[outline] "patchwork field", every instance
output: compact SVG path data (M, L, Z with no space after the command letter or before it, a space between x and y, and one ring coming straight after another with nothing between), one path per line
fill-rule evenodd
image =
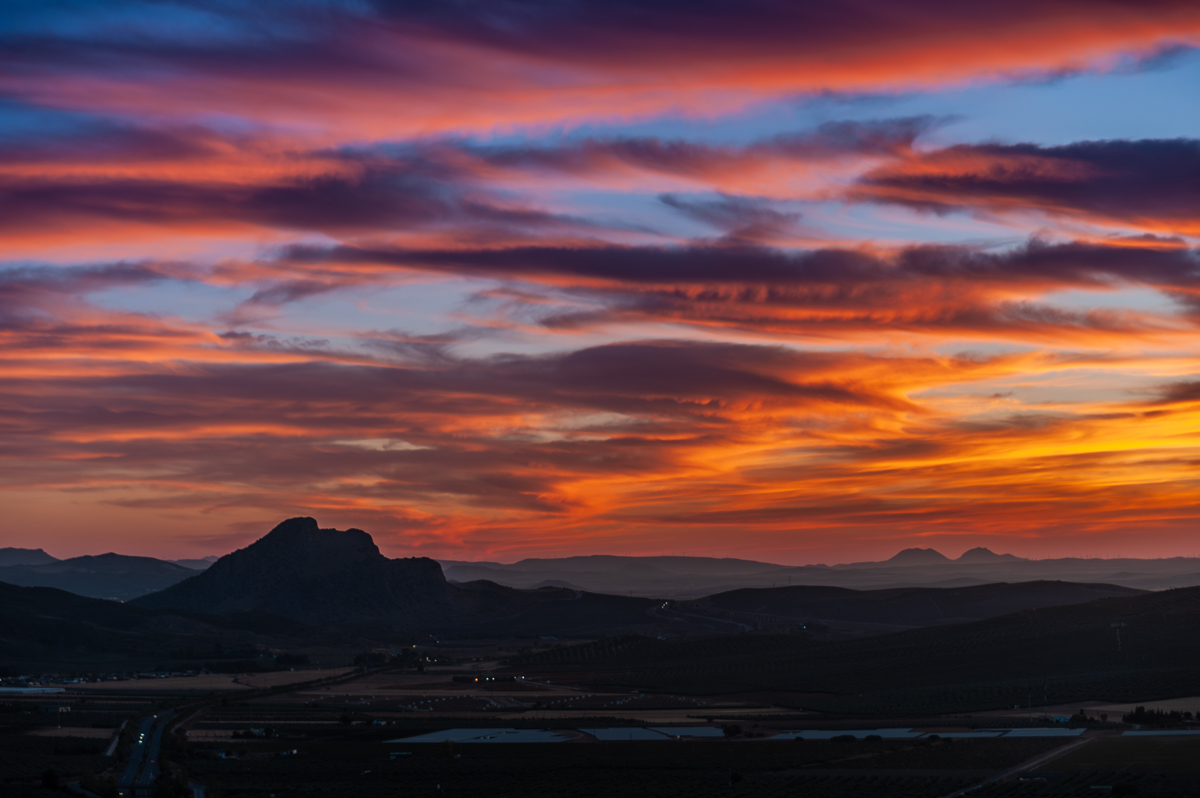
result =
M1072 798L1121 790L1130 795L1195 796L1200 787L1200 739L1122 737L1122 725L1098 722L1097 702L1088 702L1090 724L1056 724L1025 712L906 715L834 714L796 708L822 694L760 689L725 695L597 684L584 673L511 673L466 665L420 673L395 669L364 674L344 668L71 685L62 695L17 697L0 702L0 794L22 798L50 798L38 785L48 769L61 779L85 780L104 795L106 780L123 773L133 733L152 716L172 717L161 754L176 786L190 780L208 786L210 798L301 798L368 798L398 795L607 796L618 783L621 796L786 796L940 798L972 786L971 798ZM130 721L113 758L103 755L121 721ZM1044 763L1042 758L1081 742L1082 746Z
M1192 737L1179 738L1165 737L1118 737L1094 740L1047 766L1059 771L1080 771L1121 769L1172 772L1200 773L1200 739Z
M148 678L86 683L76 685L71 689L86 693L150 693L181 694L252 690L306 682L326 678L339 676L352 672L354 668L335 668L331 669L313 669L245 674L207 674L158 678Z
M1098 703L1088 708L1098 712L1106 712L1110 714L1121 714L1134 711L1139 705L1148 710L1175 711L1187 711L1196 714L1200 714L1200 696L1190 696L1192 697L1145 701L1129 703Z

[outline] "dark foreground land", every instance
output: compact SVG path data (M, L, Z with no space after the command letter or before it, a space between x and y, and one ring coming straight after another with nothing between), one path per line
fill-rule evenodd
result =
M903 718L800 713L767 695L686 695L597 688L534 675L522 680L478 683L461 668L417 673L385 667L368 672L344 668L267 674L215 675L71 685L61 694L0 696L0 794L5 796L138 795L279 798L286 796L737 796L954 796L1092 796L1101 795L1196 796L1200 790L1200 736L1130 737L1118 714L1103 722L1096 706L1064 724L1050 720L1056 711L1000 714L986 712ZM502 729L539 733L554 743L413 742L414 738L446 730ZM681 740L659 734L655 741L605 742L596 729L646 734L652 729L680 729ZM795 730L815 730L833 739L786 739ZM1004 737L962 738L954 735L1004 733ZM1030 733L1066 736L1026 737Z
M197 798L312 796L930 796L1200 796L1200 587L1151 592L1109 585L1050 582L858 591L808 585L732 591L692 601L595 594L564 585L522 590L484 581L452 582L431 559L386 559L363 531L324 530L304 517L283 522L262 539L165 590L122 604L49 588L0 585L0 796L187 796Z

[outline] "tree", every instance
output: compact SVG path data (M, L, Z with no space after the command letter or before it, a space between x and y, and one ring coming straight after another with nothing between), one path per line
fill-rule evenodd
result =
M355 656L353 664L358 667L375 667L387 664L387 655L381 652L369 651L371 652L363 652Z
M309 656L302 654L284 653L275 656L275 663L278 668L293 668L306 666L310 664Z

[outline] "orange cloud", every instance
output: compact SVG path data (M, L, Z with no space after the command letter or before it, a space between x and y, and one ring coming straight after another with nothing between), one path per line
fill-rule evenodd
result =
M540 552L848 550L865 541L967 533L1114 540L1145 528L1164 541L1195 525L1199 277L1195 140L1092 141L1059 146L982 144L929 149L920 138L941 122L927 117L834 123L737 145L644 136L471 138L496 131L532 135L594 121L711 116L812 92L886 92L1117 67L1200 41L1200 7L1187 2L966 4L923 0L899 4L647 3L294 7L284 33L263 5L208 11L219 23L198 32L176 24L173 5L147 7L135 31L97 4L63 37L34 10L0 32L0 92L28 127L0 140L0 234L8 264L0 272L0 487L22 528L50 528L77 551L94 550L78 518L120 541L124 524L163 524L200 546L233 544L279 517L313 512L330 524L367 526L400 551L477 556ZM857 239L823 229L813 216L834 205L879 214L884 206L998 218L1024 238L1049 219L1059 239L954 246L893 244L873 227ZM405 297L415 314L375 312L370 300L418 281L458 284L434 301ZM583 197L627 192L621 212L595 212Z

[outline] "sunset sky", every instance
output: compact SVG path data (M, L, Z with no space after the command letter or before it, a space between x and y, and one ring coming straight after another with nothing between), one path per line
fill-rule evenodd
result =
M59 557L112 551L174 558L224 553L250 542L290 515L370 531L386 554L511 561L532 555L685 553L803 563L877 559L916 544L954 555L977 544L1030 557L1200 555L1200 49L1200 3L1075 0L810 2L150 2L5 2L0 25L0 545L40 547Z

